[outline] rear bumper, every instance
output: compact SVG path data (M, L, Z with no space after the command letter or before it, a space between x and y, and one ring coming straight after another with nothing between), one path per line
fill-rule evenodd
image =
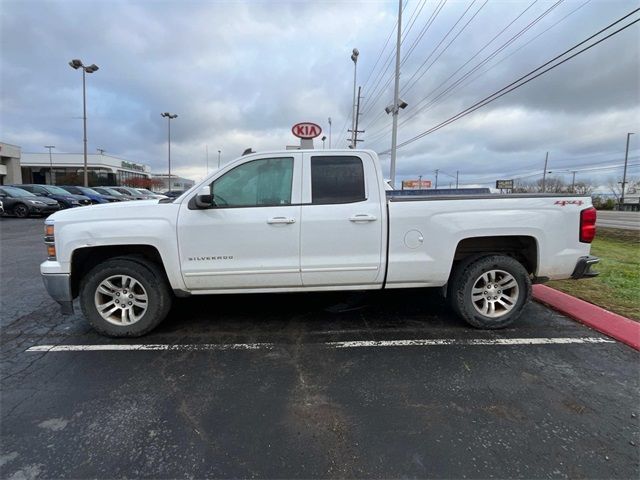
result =
M71 274L43 274L42 276L45 287L50 296L61 305L61 310L63 314L74 314L73 303L73 299L71 285Z
M591 271L591 267L596 264L601 260L597 257L589 255L590 256L584 256L579 258L575 268L570 278L576 279L587 278L598 276L599 272Z

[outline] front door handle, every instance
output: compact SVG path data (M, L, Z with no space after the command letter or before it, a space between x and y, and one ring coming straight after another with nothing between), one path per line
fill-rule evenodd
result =
M377 217L373 215L369 214L356 214L348 218L352 222L369 222L377 220Z
M273 217L267 220L268 225L269 224L291 224L295 223L296 219L289 217Z

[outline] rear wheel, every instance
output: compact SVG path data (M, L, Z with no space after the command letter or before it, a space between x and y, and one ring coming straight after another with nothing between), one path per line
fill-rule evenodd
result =
M21 203L21 204L16 205L14 208L14 214L19 218L24 218L28 217L29 213L29 209L26 205Z
M502 255L490 255L467 262L463 262L454 273L450 283L448 295L450 303L454 311L474 327L486 329L494 329L506 327L519 317L524 307L531 297L531 282L527 270L514 258Z
M120 257L108 260L95 266L83 279L80 291L80 302L83 313L95 330L104 335L115 337L134 337L144 335L159 325L168 313L171 305L172 295L162 272L157 266L141 258L135 257Z

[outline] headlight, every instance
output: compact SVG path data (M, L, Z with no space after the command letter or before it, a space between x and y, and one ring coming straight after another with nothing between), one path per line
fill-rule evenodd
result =
M73 205L79 205L80 203L79 201L75 200L70 200L70 203Z
M44 202L35 200L28 200L29 203L33 205L43 206L46 205Z

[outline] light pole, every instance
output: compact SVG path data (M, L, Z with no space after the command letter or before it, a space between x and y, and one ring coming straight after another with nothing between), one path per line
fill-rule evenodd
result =
M170 193L172 189L171 178L171 126L171 120L176 118L179 116L176 114L172 114L168 112L161 113L161 117L167 118L168 122L168 179L169 187L168 189Z
M354 73L353 92L352 119L351 138L351 142L352 148L356 147L355 137L356 133L355 131L356 119L357 112L356 111L356 89L357 67L357 61L359 54L358 48L353 48L351 58L354 64Z
M221 155L221 150L218 150L218 170L220 169Z
M77 59L74 59L69 62L70 66L75 69L82 69L83 89L83 124L84 136L83 140L84 144L84 186L88 188L88 176L87 153L87 128L86 105L86 73L93 73L99 69L98 65L92 64L88 66L84 66L81 60Z
M436 169L435 172L435 187L434 187L437 191L438 185L438 181L439 169Z
M50 185L53 185L53 173L52 154L52 149L56 147L52 145L48 145L43 147L49 149L50 167Z
M332 136L332 122L331 117L328 117L329 133L329 149L331 149L332 141L331 142Z
M622 184L620 202L621 207L624 208L624 197L626 182L626 178L628 159L629 146L630 140L630 136L635 134L631 132L627 134L625 160L624 167Z
M323 146L323 151L325 148L325 142L327 138L326 136L323 136L321 139Z

